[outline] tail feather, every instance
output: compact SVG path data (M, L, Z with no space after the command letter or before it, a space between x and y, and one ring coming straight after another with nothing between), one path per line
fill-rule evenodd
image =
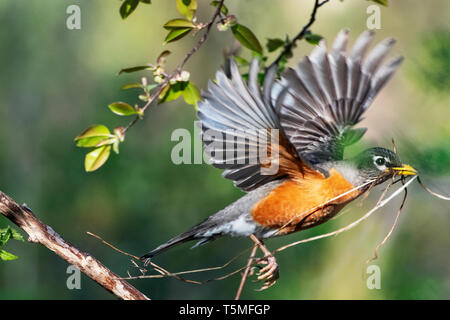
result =
M179 244L186 242L196 240L200 240L197 244L193 246L193 248L210 241L214 239L214 236L202 236L203 233L209 229L212 225L210 219L206 219L206 220L183 233L169 240L141 257L139 259L144 260L149 259Z
M186 233L181 234L171 239L165 243L159 246L148 253L142 256L141 259L143 260L151 258L169 249L170 248L179 244L193 240L195 240L195 234L190 233L186 232Z

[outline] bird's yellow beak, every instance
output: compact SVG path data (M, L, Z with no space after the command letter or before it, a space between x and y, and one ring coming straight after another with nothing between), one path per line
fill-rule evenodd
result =
M407 164L402 164L402 166L400 167L395 167L389 168L393 170L395 174L400 175L417 175L417 170ZM389 170L388 168L387 170Z

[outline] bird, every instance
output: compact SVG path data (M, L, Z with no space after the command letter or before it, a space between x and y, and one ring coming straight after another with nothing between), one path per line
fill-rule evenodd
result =
M224 169L223 177L234 181L235 186L247 193L242 197L188 230L174 237L140 258L146 261L174 246L188 241L197 240L195 247L223 236L250 237L263 251L266 267L262 269L258 279L266 281L267 287L274 283L278 276L278 265L275 258L263 243L266 239L289 234L317 226L329 220L347 205L372 188L396 176L402 177L418 174L412 166L402 163L395 152L381 147L372 147L353 157L344 158L344 148L361 140L367 128L355 128L377 95L401 64L403 57L396 57L385 63L383 62L395 44L394 38L387 38L369 50L375 34L373 30L361 33L348 53L349 29L343 29L338 33L329 51L324 40L314 47L310 55L304 56L295 67L289 68L279 75L276 65L267 69L263 84L259 83L259 63L256 58L250 64L247 82L242 76L235 61L231 60L229 66L230 77L224 70L218 70L214 81L209 81L207 90L201 92L203 100L198 103L198 113L204 150L210 156L210 164L219 169Z

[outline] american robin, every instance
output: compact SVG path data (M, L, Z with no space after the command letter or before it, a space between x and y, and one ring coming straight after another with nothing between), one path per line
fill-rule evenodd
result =
M289 69L277 80L277 66L268 69L261 89L258 80L259 66L255 59L251 64L246 84L233 60L230 65L231 80L221 71L217 72L215 82L211 81L198 106L198 117L201 123L203 142L211 157L211 165L225 170L223 176L234 181L236 186L247 192L244 196L192 228L159 246L141 258L148 259L180 243L198 239L197 246L225 235L252 238L264 252L268 265L261 279L273 280L278 267L274 258L262 243L263 239L287 234L313 227L325 222L337 214L345 205L354 200L374 186L396 176L416 175L416 171L410 166L402 163L396 153L384 148L376 147L368 149L353 158L343 159L344 147L356 142L365 134L366 128L354 128L381 89L401 64L403 57L398 57L385 64L382 63L395 43L394 39L388 38L378 44L365 56L374 36L374 31L366 31L359 36L350 52L346 53L349 31L344 29L337 36L329 53L323 40L308 56L300 61L295 69ZM269 155L263 159L256 156L254 151L263 145L267 148ZM260 132L268 133L269 139L260 139ZM269 167L277 167L276 172L270 172Z

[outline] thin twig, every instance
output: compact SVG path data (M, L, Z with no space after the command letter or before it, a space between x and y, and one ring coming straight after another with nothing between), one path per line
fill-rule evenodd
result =
M396 144L394 138L392 138L391 143L392 141L393 149L394 153L398 155Z
M132 260L133 266L138 267L141 272L141 276L131 276L128 272L128 277L119 277L116 279L127 280L136 279L151 278L155 278L172 277L180 281L185 282L198 284L202 284L201 282L180 277L178 276L184 274L201 272L215 270L225 267L244 253L250 249L247 249L242 252L230 260L222 266L209 268L199 269L172 273L160 266L156 264L151 261L148 262L158 274L156 275L145 275L144 269L146 272L146 269L140 267ZM86 232L90 235L96 238L114 250L124 255L129 256L138 261L142 261L139 257L121 250L114 246L109 243L99 236L90 232Z
M203 27L205 31L202 36L193 48L186 55L182 61L174 71L169 75L165 77L163 81L156 91L150 98L145 105L141 109L143 113L157 98L158 98L169 83L171 79L172 79L180 73L185 65L188 61L199 49L206 40L210 32L211 28L215 21L220 15L224 0L221 0L217 7L217 8L210 21L206 23ZM141 119L140 116L136 116L123 130L124 133L133 126Z
M361 222L365 220L369 217L378 209L382 207L395 197L419 176L415 176L410 179L407 183L397 190L386 199L380 202L373 208L362 217L350 224L345 227L339 229L332 232L305 239L288 244L277 249L273 252L274 254L282 251L290 247L300 244L316 240L325 238L336 235L349 230L357 226Z
M279 55L271 64L267 69L269 69L273 66L277 65L286 55L290 53L293 48L294 48L297 41L302 39L306 34L309 30L309 29L315 21L318 8L319 8L329 1L330 0L322 0L324 1L315 0L314 6L310 16L310 18L308 22L301 30L289 43L285 44L283 50Z
M126 280L141 279L156 278L173 277L180 281L193 283L198 284L203 284L211 281L220 280L224 279L232 275L245 269L247 267L242 267L232 272L220 277L206 280L202 281L197 281L186 279L179 277L181 275L197 273L218 270L222 269L226 267L245 253L249 251L252 247L249 247L238 254L229 260L224 264L220 266L198 269L183 271L172 273L158 266L160 270L164 270L163 274L134 276L122 278L120 278Z
M382 194L377 202L376 206L377 205L381 204L380 203L385 197L387 193L389 188L393 185L395 177L394 175L391 180L388 183Z
M142 260L138 257L132 254L131 254L119 249L113 245L104 240L103 238L91 232L87 232L87 234L96 238L102 242L103 243L110 247L114 250L120 253L133 258L134 259L138 261L140 261ZM157 271L161 273L168 273L165 269L154 263L150 261L149 264ZM134 262L134 261L131 262L136 265Z
M248 260L248 262L243 274L242 277L238 290L235 297L235 300L239 300L247 277L249 273L251 266L252 265L254 261L254 257L256 253L258 247L256 243L253 247L252 251Z
M50 227L37 218L35 214L27 207L21 206L8 196L0 191L0 212L8 219L14 223L29 235L28 241L41 244L72 265L76 266L80 271L84 273L104 288L119 298L130 300L145 300L149 298L122 279L118 279L117 275L110 270L91 255L80 250L64 239Z
M180 72L181 70L193 54L195 54L201 46L206 40L208 36L212 26L217 18L221 15L221 11L224 1L225 0L221 0L214 14L210 20L206 25L206 29L204 33L197 43L185 57L181 64L178 66L177 71Z
M382 242L377 245L374 251L374 256L366 261L366 264L377 259L378 259L378 251L387 241L390 237L398 223L399 218L403 208L406 201L407 196L408 192L407 193L407 188L404 188L404 196L402 200L402 202L398 210L393 224L387 235L385 237Z
M432 195L441 199L445 200L450 201L450 197L439 194L431 190L423 184L423 183L419 177L418 179L418 183L428 192Z
M132 276L128 273L128 277L119 277L116 279L125 280L146 279L172 277L180 281L189 283L198 284L204 284L211 281L220 280L227 278L230 276L236 274L247 267L242 267L221 277L200 281L193 280L180 277L180 275L190 274L211 271L222 269L226 267L241 256L250 250L250 248L247 248L229 260L221 266L198 269L184 271L173 273L156 264L151 261L149 263L158 274L148 275L144 273L148 270L140 267L132 260L133 265L139 269L142 275L138 276ZM122 254L129 256L138 261L142 261L139 257L121 250L114 246L109 243L99 236L90 232L86 232L90 235L96 238L114 250Z
M136 260L140 260L140 258L136 256L129 253L123 251L114 246L107 242L99 236L93 233L88 231L87 234L96 238L102 242L103 243L110 247L116 251L120 253L131 257Z
M316 206L312 208L308 209L308 211L304 211L297 214L293 217L287 222L277 229L277 233L278 232L287 226L291 223L298 217L307 214L303 219L303 220L310 216L312 214L318 209L322 208L336 200L337 200L351 193L364 188L368 186L369 190L377 183L378 179L373 179L371 180L366 182L360 185L340 194Z

